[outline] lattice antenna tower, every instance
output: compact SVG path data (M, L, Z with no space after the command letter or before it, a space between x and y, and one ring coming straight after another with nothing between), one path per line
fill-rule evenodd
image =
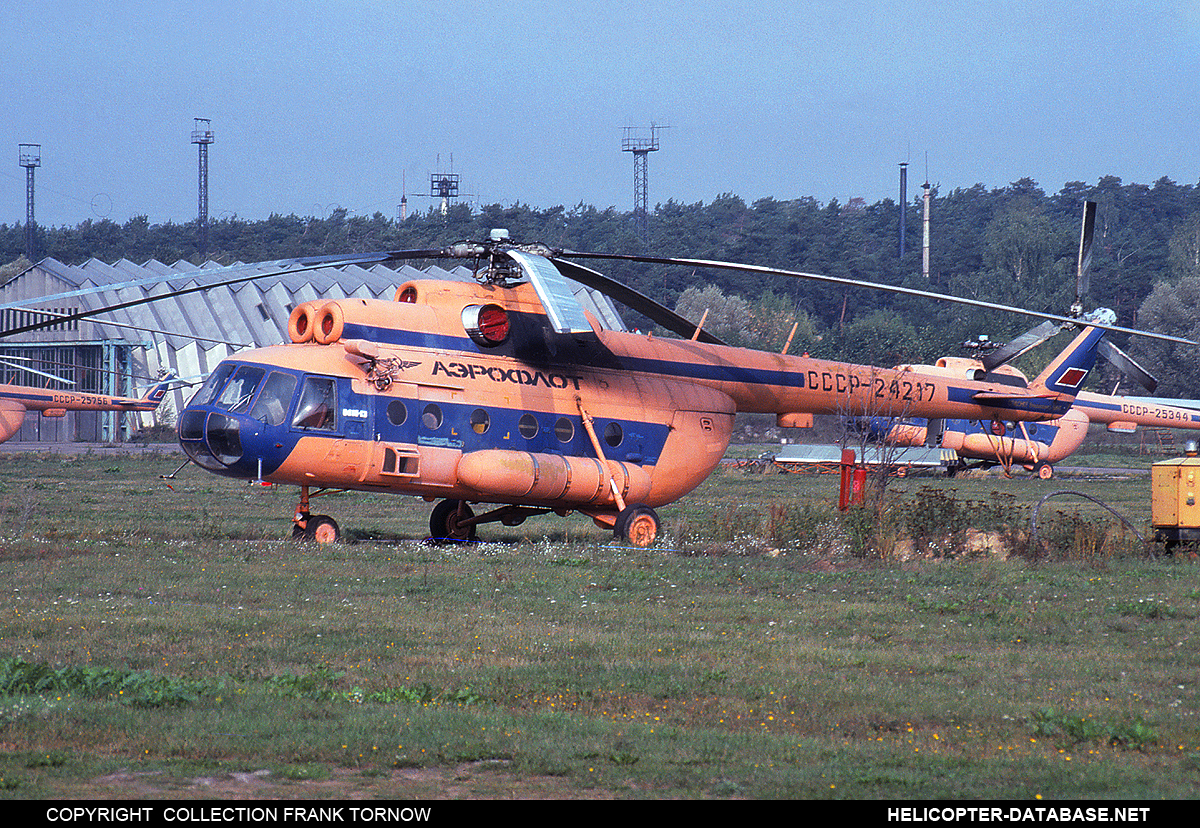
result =
M215 141L210 119L195 118L191 139L191 143L198 145L198 237L199 253L202 260L207 256L208 238L208 146Z
M652 124L647 137L644 131L634 127L625 127L622 143L622 151L632 153L634 161L634 216L639 236L645 241L647 234L648 198L648 153L659 150L658 130L667 128Z
M27 212L25 229L26 257L31 261L36 261L35 181L35 170L41 163L39 144L19 144L19 164L27 170Z

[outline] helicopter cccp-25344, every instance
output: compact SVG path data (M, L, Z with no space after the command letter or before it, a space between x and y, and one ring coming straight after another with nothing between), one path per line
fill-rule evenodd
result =
M728 446L736 412L774 412L781 425L806 425L812 414L867 411L886 416L1036 421L1057 418L1068 410L1094 362L1105 327L1090 324L1026 387L730 347L662 306L569 258L616 258L608 254L565 253L509 243L506 233L493 233L492 240L437 250L380 254L380 260L446 257L475 261L476 283L416 279L398 287L393 301L350 298L301 304L290 315L290 343L242 352L221 362L179 416L179 440L192 461L215 474L301 487L293 535L330 543L341 535L334 518L310 513L310 498L332 489L387 492L440 500L431 513L432 537L471 540L479 523L497 521L513 527L533 514L580 512L638 547L653 543L660 526L655 509L687 494L715 469ZM674 339L627 331L606 300L582 304L571 283L616 299L686 338ZM628 256L643 261L810 275L720 262ZM496 506L477 516L471 503Z

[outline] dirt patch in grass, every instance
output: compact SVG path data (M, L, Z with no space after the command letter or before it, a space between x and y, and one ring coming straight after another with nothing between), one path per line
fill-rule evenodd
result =
M509 770L510 762L497 760L465 763L453 767L395 769L383 774L368 774L354 769L335 769L322 779L285 779L268 770L179 778L157 771L121 771L93 779L63 794L68 798L95 799L125 799L306 800L392 799L401 801L475 799L618 799L618 794L610 790L577 788L570 779L550 776L518 776Z

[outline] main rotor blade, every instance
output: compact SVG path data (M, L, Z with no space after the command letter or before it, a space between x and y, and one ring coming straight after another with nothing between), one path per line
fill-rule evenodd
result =
M160 275L124 282L99 285L4 304L0 304L0 310L13 308L39 311L44 314L50 313L34 306L61 299L113 291L170 281L189 280L222 275L232 277L161 294L148 296L100 308L53 316L38 322L0 332L0 338L7 337L101 314L210 289L288 274L300 273L328 267L343 267L351 265L373 264L410 259L448 257L446 249L428 250L423 249L385 252L355 255L329 255L268 262L236 265L204 270L182 272L177 275ZM176 334L181 337L211 341L188 334ZM268 270L245 274L249 270L264 267ZM100 324L121 325L107 320L99 320Z
M418 253L436 254L440 251L397 251L355 255L330 255L231 265L222 267L179 272L175 274L160 274L140 279L104 284L0 304L0 310L13 309L37 310L34 305L62 299L89 295L151 284L240 274L252 269L268 268L266 270L239 277L213 283L207 287L216 287L289 273L297 273L327 267L339 267L354 264L376 264L403 258L419 258Z
M1093 240L1097 206L1095 202L1085 200L1081 228L1081 234L1077 265L1076 305L1081 307L1083 298L1088 295L1090 286L1088 273L1092 257Z
M784 269L714 260L644 256L629 254L592 253L562 250L558 255L563 257L593 259L631 261L643 263L709 268L805 279L833 284L871 289L995 310L1075 325L1085 325L1103 330L1147 337L1184 344L1200 346L1199 342L1171 335L1093 322L1081 322L1078 318L1037 311L996 303L893 285L888 285L840 277Z
M552 258L553 263L562 270L564 276L602 293L640 313L657 324L685 338L691 338L696 330L696 325L668 308L641 293L589 268L560 258ZM698 338L702 342L721 345L725 344L722 340L702 328Z
M1050 321L1044 321L1037 326L1013 339L1004 345L983 356L981 361L985 370L989 372L1023 354L1060 332L1064 326Z
M76 385L75 381L64 378L29 366L21 365L7 360L9 359L0 359L0 364L22 371L26 371L32 373L60 382L67 385ZM19 359L26 359L19 357L13 357Z
M1157 379L1130 357L1106 339L1101 339L1098 348L1098 353L1120 370L1124 375L1137 382L1149 391L1154 392L1157 386Z

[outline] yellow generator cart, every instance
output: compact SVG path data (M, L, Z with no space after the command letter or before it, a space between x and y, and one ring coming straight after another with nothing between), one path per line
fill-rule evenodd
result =
M1181 546L1192 547L1200 546L1200 461L1194 444L1188 444L1187 456L1154 463L1151 471L1152 493L1152 522L1155 532L1155 540L1164 544L1165 550L1169 555Z

